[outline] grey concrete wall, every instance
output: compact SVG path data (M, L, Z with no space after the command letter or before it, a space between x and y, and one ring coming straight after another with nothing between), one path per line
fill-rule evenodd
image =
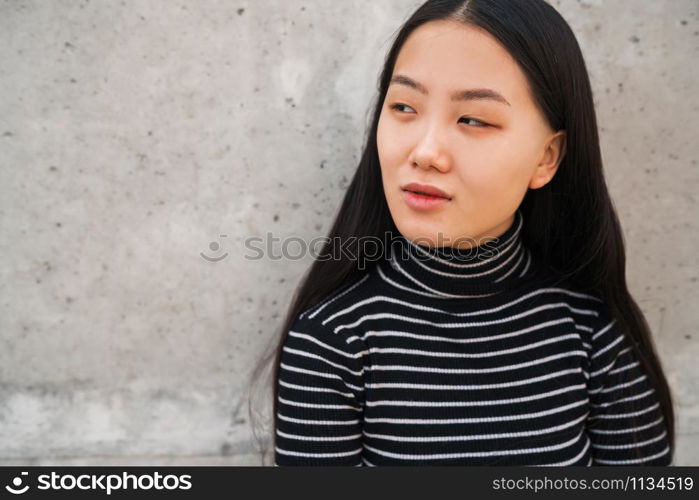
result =
M357 161L380 67L394 31L421 1L397 0L124 1L114 2L16 0L0 3L0 443L0 463L9 464L257 464L245 403L247 373L277 329L296 283L311 261L309 256L299 260L245 259L244 237L261 236L314 238L325 234ZM608 181L626 233L630 286L649 319L678 402L678 465L699 464L698 290L697 167L699 10L697 0L563 0L554 2L576 32L585 53L594 89Z

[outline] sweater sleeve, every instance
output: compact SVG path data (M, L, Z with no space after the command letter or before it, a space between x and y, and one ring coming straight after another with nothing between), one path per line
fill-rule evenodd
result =
M635 353L627 336L623 335L616 320L604 312L600 316L599 326L592 332L589 359L588 390L590 409L586 424L587 431L592 447L593 465L671 465L671 456L667 431L657 395Z
M344 335L335 333L316 319L302 318L295 322L283 344L278 377L277 415L278 421L275 431L275 466L311 466L326 465L361 466L363 402L363 360L357 346L358 342L348 343Z

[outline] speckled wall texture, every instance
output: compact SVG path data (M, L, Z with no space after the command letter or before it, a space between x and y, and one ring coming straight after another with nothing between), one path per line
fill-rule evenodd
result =
M358 160L380 67L394 31L421 1L395 0L124 1L120 2L19 0L0 3L0 306L0 463L25 464L110 463L257 464L245 403L245 377L279 326L295 285L313 258L246 260L243 239L252 236L299 237L308 240L325 234ZM626 234L629 287L648 317L677 400L678 465L699 464L699 349L698 216L699 4L696 0L562 0L553 2L573 27L583 48L595 93L607 179Z

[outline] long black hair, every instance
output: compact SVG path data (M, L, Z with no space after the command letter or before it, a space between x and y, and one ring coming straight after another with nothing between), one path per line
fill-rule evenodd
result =
M428 0L417 9L398 31L379 78L377 95L361 158L328 235L328 242L319 255L331 255L333 241L366 237L381 238L386 232L397 233L383 191L376 137L379 118L398 54L409 35L424 23L437 20L453 20L482 28L499 41L517 62L525 75L533 98L552 130L566 130L565 154L553 179L540 189L528 189L520 206L525 222L522 234L523 242L537 259L569 281L580 291L592 293L603 300L632 347L658 397L667 428L672 455L675 448L674 413L671 392L655 350L648 322L627 288L625 245L621 227L604 176L593 97L585 62L574 33L559 13L543 0ZM252 373L252 382L264 380L260 375L273 359L273 389L272 402L273 434L277 427L277 403L279 362L287 333L298 315L348 284L357 281L366 270L357 264L365 260L359 254L357 260L325 258L315 260L302 279L293 296L279 335L274 341L275 348L262 358ZM254 433L256 429L254 406L249 403L249 413Z

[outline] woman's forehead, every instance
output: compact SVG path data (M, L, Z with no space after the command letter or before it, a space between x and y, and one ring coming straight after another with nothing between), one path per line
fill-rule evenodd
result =
M430 93L451 93L466 88L491 88L502 95L512 104L526 97L527 85L526 78L516 62L500 43L482 29L466 24L453 21L433 21L420 26L410 35L401 48L395 63L393 75L405 75L418 82Z

